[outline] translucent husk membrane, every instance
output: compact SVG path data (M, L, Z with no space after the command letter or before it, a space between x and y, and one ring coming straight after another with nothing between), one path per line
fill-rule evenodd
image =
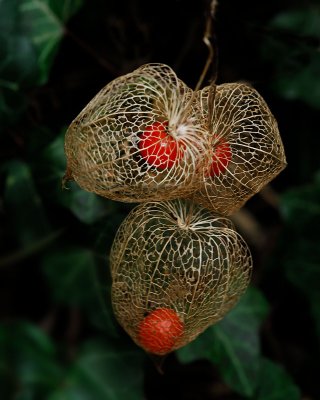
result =
M255 89L246 84L240 83L228 83L212 87L206 87L198 93L197 101L199 101L203 119L208 121L212 139L212 143L210 160L221 142L227 143L230 149L231 156L222 172L209 176L206 169L203 170L201 189L194 194L194 200L202 205L223 215L230 215L242 207L246 201L280 173L286 167L286 160L283 146L276 121L264 100ZM225 162L222 154L220 164Z
M198 102L191 101L194 92L178 79L170 67L160 64L147 64L128 74L112 81L95 96L71 124L66 134L65 149L67 160L66 179L72 178L84 189L114 200L129 202L169 199L186 196L199 188L202 168L210 148L210 136L204 120L200 118L201 114ZM151 164L141 154L139 143L144 132L156 123L165 123L168 135L176 142L179 149L179 155L173 165L160 169ZM160 155L153 149L155 158ZM167 158L175 159L174 153Z
M185 345L194 339L209 326L220 320L236 303L246 288L249 282L252 264L250 252L245 242L234 229L231 221L215 214L200 206L184 200L176 200L161 202L153 202L142 204L133 209L121 225L114 240L110 256L110 263L113 282L112 287L112 301L115 314L119 322L136 343L141 346L139 342L139 324L151 312L157 309L171 309L175 311L184 325L183 335L176 340L171 351Z

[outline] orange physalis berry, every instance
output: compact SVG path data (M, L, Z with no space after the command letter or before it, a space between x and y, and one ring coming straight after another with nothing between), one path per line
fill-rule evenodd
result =
M168 122L156 122L151 125L147 126L142 134L140 135L138 147L139 146L141 156L146 160L148 164L153 166L161 170L172 168L177 160L182 159L184 145L167 133Z
M145 317L139 325L138 339L142 347L147 351L154 354L163 355L171 351L176 342L183 334L184 326L177 314L174 310L166 308L158 308Z
M227 142L223 139L219 139L219 143L215 146L213 155L212 156L212 162L208 169L207 176L213 177L218 175L226 171L227 168L232 156L232 153L231 148L228 142Z

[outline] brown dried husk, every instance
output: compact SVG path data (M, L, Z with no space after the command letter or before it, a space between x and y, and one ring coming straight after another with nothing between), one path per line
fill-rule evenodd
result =
M65 180L74 179L83 189L111 199L126 202L138 202L185 197L199 188L201 171L210 148L210 136L205 122L201 117L198 102L193 101L194 92L179 79L170 67L162 64L146 64L133 72L112 81L96 95L70 125L65 137L65 151L67 159L67 168ZM183 157L176 162L173 167L161 170L151 165L141 156L139 148L139 138L146 128L156 122L165 122L168 121L168 134L175 138L185 149Z
M240 209L250 197L260 191L263 187L277 176L286 166L286 160L283 146L276 121L266 103L259 93L249 85L242 83L229 83L216 86L206 87L199 92L196 101L200 103L203 119L208 121L208 125L213 139L211 150L211 154L215 152L215 147L219 144L219 140L223 139L230 145L232 156L226 170L215 176L208 176L205 169L202 178L201 189L194 194L194 200L207 208L224 215L229 215Z
M119 322L136 343L140 345L138 337L138 327L142 320L152 311L159 308L167 308L175 310L184 325L184 333L176 342L172 350L182 347L194 339L209 326L220 320L236 303L247 287L250 279L252 261L249 248L241 237L236 232L230 220L212 213L200 206L184 200L154 202L142 204L133 209L121 225L114 240L110 256L112 279L112 301L115 314Z

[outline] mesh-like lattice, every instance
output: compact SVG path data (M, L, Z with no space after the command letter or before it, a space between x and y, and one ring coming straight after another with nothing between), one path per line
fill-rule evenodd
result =
M199 97L195 100L200 102L203 120L207 120L213 140L209 159L214 160L215 166L214 171L205 168L202 179L202 187L194 196L195 201L212 210L225 215L229 215L243 206L246 201L280 173L286 167L286 160L283 146L276 121L264 100L254 88L242 83L229 83L211 87L207 87L199 91Z
M210 325L218 321L233 307L247 287L250 277L252 262L249 249L244 241L235 231L231 222L227 219L214 214L200 206L183 200L161 202L154 202L142 204L133 209L119 228L111 250L110 259L112 278L112 301L115 314L119 322L137 344L141 346L138 331L140 322L151 312L158 309L170 309L176 312L184 326L182 336L177 339L171 350L176 349L190 342Z
M194 101L194 92L179 80L171 68L162 64L147 64L134 71L111 82L97 94L71 124L66 134L65 149L67 160L66 179L73 179L84 189L114 200L129 202L169 199L187 196L199 187L202 168L210 148L210 136L205 122L201 117L199 103Z

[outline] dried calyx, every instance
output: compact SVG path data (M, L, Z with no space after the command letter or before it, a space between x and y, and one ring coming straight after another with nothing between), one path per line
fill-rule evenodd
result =
M286 165L285 153L279 132L277 123L266 103L256 90L246 84L240 83L229 83L216 86L214 96L211 100L212 88L208 86L199 92L202 115L202 119L207 119L211 129L212 143L211 150L213 161L211 169L212 173L205 171L202 177L201 187L194 195L194 200L204 206L221 214L229 215L240 209L248 199L258 192L284 169Z
M192 197L206 207L225 215L233 214L253 195L274 178L286 165L284 152L276 121L265 102L256 90L245 84L233 83L213 86L194 92L183 83L168 66L161 64L147 64L128 74L112 81L95 96L73 122L67 131L65 145L67 160L66 179L73 179L84 189L114 200L128 202L140 202Z
M128 202L141 202L149 200L162 200L188 196L198 188L203 164L210 148L210 139L204 120L198 117L201 115L198 103L191 102L193 91L178 79L170 67L160 64L148 64L111 82L97 94L72 123L67 132L65 146L69 175L84 189L114 200Z
M112 301L115 314L119 322L137 344L147 351L162 355L189 343L210 325L220 320L236 303L248 285L252 263L250 252L245 242L235 231L231 222L199 206L183 200L145 203L138 206L131 212L119 228L112 247L110 258L112 278Z

